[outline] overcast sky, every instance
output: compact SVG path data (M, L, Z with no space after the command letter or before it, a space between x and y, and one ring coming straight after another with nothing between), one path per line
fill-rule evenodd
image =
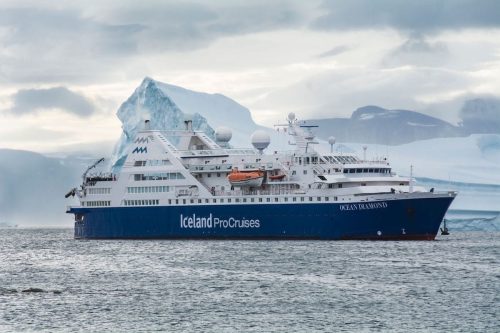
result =
M349 116L357 107L367 105L418 110L455 123L462 102L473 96L500 96L500 1L463 0L443 1L360 0L338 1L126 1L87 0L78 2L1 0L0 5L0 147L48 152L89 149L94 145L107 148L118 139L121 129L115 113L120 104L131 94L145 76L194 90L224 94L249 108L258 123L268 125L280 120L292 110L304 118Z

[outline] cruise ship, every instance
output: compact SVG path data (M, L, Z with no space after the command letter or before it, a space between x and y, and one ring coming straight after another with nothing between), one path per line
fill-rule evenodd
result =
M230 146L232 134L230 129L223 127L216 130L215 140L202 132L193 130L192 120L186 119L182 130L162 131L150 129L147 119L130 146L125 162L118 173L90 173L100 160L85 171L81 185L72 189L66 196L78 196L79 205L68 207L67 212L74 215L75 224L74 237L78 239L307 239L330 240L434 240L447 210L457 193L452 191L440 192L417 186L412 177L403 177L396 174L386 159L367 160L353 154L333 152L322 154L315 150L314 126L304 125L292 112L278 128L290 136L291 151L282 152L266 152L271 139L265 131L257 130L251 137L253 148L241 149Z

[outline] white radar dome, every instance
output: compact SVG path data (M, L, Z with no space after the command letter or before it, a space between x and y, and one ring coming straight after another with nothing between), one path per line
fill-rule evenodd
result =
M232 137L232 130L226 127L222 126L216 129L215 137L217 142L219 142L226 143L230 141Z
M328 143L331 145L335 144L336 140L335 137L331 136L328 138Z
M252 134L251 139L252 144L255 148L261 152L269 146L270 142L270 137L268 133L262 130L257 130Z
M295 113L292 112L288 114L288 120L290 121L294 121L295 119Z

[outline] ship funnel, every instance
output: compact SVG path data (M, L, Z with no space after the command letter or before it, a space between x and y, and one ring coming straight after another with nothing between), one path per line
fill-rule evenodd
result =
M186 131L193 131L192 123L193 121L193 116L190 114L185 114L184 118L185 128Z

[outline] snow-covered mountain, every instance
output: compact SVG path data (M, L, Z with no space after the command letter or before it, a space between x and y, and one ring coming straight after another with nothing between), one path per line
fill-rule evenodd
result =
M393 145L397 145L415 141L439 137L454 137L462 135L460 129L442 120L413 111L403 110L389 110L375 106L366 106L355 110L350 118L342 118L316 119L307 121L307 123L316 124L321 124L317 133L320 138L325 139L332 135L340 142L350 142L373 143Z
M9 222L13 224L34 226L39 225L63 225L68 227L72 226L72 218L65 213L65 207L73 202L64 198L64 194L71 188L81 183L81 174L92 159L76 157L56 158L50 158L34 152L16 150L0 149L0 197L0 222Z
M459 127L437 118L413 111L405 110L389 110L376 106L367 106L359 108L353 112L350 118L338 118L314 119L306 121L309 125L320 124L317 134L319 138L326 139L332 135L340 142L354 142L393 145L399 145L416 141L436 138L455 137L463 137L471 134L488 133L495 133L500 134L500 102L493 99L475 99L466 101L461 111L462 122Z

